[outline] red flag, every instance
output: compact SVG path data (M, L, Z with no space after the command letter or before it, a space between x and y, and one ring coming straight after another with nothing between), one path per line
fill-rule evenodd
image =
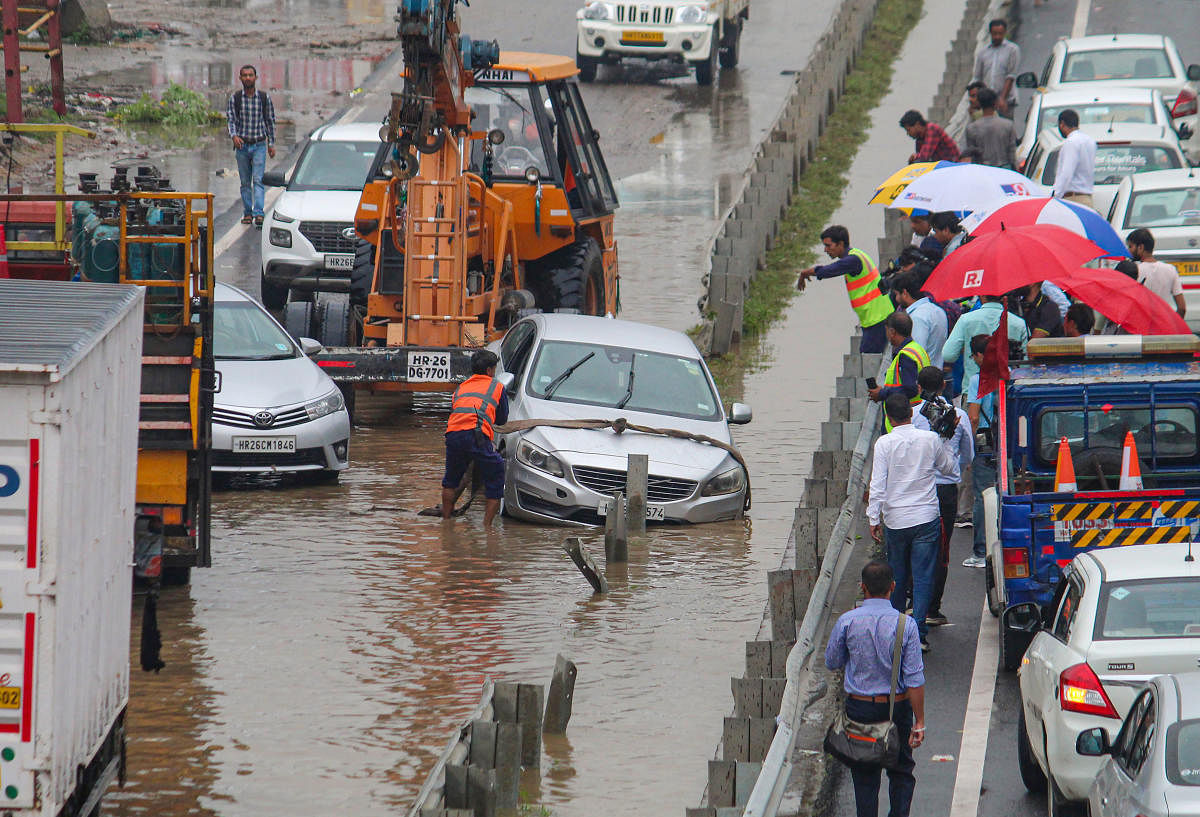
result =
M991 393L1001 387L1001 383L1011 378L1008 366L1008 347L1007 308L1002 310L998 327L991 337L985 350L980 368L978 396L982 397Z

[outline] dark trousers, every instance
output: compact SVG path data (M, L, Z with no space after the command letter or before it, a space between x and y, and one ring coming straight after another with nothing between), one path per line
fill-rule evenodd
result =
M907 589L911 580L913 617L917 623L921 642L927 641L927 628L925 620L929 607L936 566L940 552L940 538L941 522L938 517L925 523L902 529L894 529L884 526L884 542L887 552L887 561L893 572L896 588L891 597L893 607L903 613L905 609Z
M929 613L941 613L940 606L943 596L947 578L950 552L950 540L956 517L958 484L938 484L936 488L939 506L941 525L941 552L935 568L934 581L930 602Z
M867 354L882 353L888 345L884 322L882 321L869 327L863 327L860 345L860 353Z
M887 769L890 801L889 817L908 817L915 786L913 753L908 743L913 721L913 713L909 701L896 701L893 718L898 730L900 742L900 754L896 769ZM857 817L878 817L879 795L882 768L878 767L849 766L855 795ZM857 721L866 723L886 721L888 712L888 704L863 701L847 698L845 702L846 715Z

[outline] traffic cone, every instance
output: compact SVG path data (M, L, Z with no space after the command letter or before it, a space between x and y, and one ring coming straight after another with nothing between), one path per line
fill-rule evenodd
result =
M4 225L0 223L0 279L6 279L10 277L9 272L7 256L6 239L6 230Z
M1074 492L1078 490L1069 444L1066 437L1061 436L1057 460L1055 483L1055 492Z
M1123 446L1119 490L1143 490L1143 485L1135 442L1131 431L1127 431Z

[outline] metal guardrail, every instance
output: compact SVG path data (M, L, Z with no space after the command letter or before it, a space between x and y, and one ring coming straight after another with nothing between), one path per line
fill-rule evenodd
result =
M742 817L775 817L789 780L797 733L807 709L821 693L811 689L814 681L813 656L824 654L816 648L833 609L833 597L854 550L856 525L862 510L867 458L881 423L881 403L871 402L867 407L853 453L847 483L847 497L841 507L823 556L820 572L798 631L796 643L789 654L786 666L786 682L774 737L744 811ZM881 362L877 378L882 383L891 358L889 349Z

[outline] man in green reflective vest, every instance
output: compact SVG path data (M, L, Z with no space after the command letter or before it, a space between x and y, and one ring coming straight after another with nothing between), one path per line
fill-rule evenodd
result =
M902 393L914 408L922 402L919 391L918 376L920 370L930 365L928 353L911 337L913 324L911 316L899 310L889 315L885 322L886 336L894 351L892 362L886 372L884 384L868 391L870 399L879 402L885 401L891 394ZM885 431L891 432L891 425L885 413L884 422Z
M811 267L800 272L797 287L801 292L810 278L822 279L844 277L850 303L858 318L862 331L860 353L880 353L884 351L887 341L883 322L894 309L892 301L879 290L880 275L875 262L865 251L850 247L849 232L844 226L831 225L820 234L826 252L834 261L830 264Z

